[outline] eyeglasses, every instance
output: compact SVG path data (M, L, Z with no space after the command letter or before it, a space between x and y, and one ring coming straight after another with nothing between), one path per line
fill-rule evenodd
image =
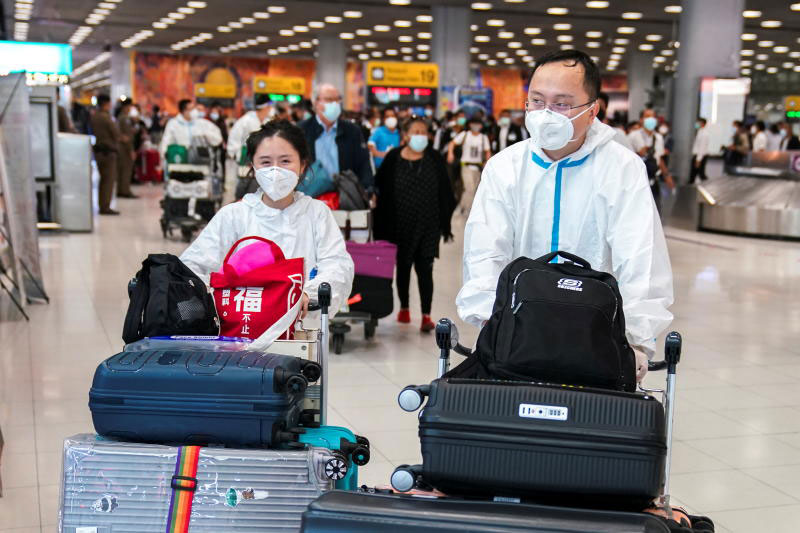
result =
M527 111L542 110L546 108L553 112L566 115L572 110L594 104L597 100L593 100L581 105L571 106L566 103L553 103L547 104L544 100L536 99L525 101L525 110Z

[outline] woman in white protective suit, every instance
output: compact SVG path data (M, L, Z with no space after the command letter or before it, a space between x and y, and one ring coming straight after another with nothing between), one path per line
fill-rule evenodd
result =
M332 287L332 314L341 307L350 294L354 273L354 265L346 249L344 240L330 209L323 203L294 190L309 164L310 153L302 130L285 120L272 120L251 134L247 140L247 157L253 167L255 179L260 187L256 192L245 195L241 201L224 206L182 255L180 259L201 278L208 281L211 272L219 270L230 247L240 238L248 236L261 236L276 243L287 258L304 257L305 282L301 318L306 316L310 297L315 300L319 284L327 281ZM315 277L311 278L311 271L316 271Z
M596 119L601 75L589 55L577 50L567 50L549 54L538 59L530 82L525 121L531 140L512 145L490 159L484 170L465 231L463 285L456 301L460 318L479 327L491 316L499 274L513 259L523 256L536 258L553 251L561 250L573 253L589 261L594 269L611 273L617 279L623 300L627 337L636 354L637 377L640 381L647 369L647 357L653 357L656 336L670 324L672 316L667 308L673 303L672 275L665 239L649 186L645 166L638 156L614 141L615 131Z

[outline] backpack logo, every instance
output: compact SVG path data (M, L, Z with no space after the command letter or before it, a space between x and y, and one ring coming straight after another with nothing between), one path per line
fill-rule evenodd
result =
M557 287L560 289L582 292L582 281L566 278L561 278L558 282Z

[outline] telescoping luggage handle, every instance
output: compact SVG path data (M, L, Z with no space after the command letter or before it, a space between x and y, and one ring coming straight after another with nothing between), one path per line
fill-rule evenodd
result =
M318 362L322 370L320 390L320 424L324 426L327 422L328 373L328 356L327 356L329 337L329 309L332 297L331 286L326 282L319 284L318 293L318 300L316 304L309 305L309 311L321 310L321 337L320 341L321 345L318 356Z

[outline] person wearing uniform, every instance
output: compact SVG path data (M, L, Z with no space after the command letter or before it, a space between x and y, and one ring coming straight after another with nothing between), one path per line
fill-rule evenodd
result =
M242 152L246 145L246 141L250 134L259 130L268 119L272 111L271 103L267 94L258 93L254 97L255 110L249 111L237 120L231 129L228 136L227 155L236 164L239 169L246 169L246 157ZM238 175L235 198L239 199L249 192L253 192L257 187L250 178L245 175ZM226 183L226 189L233 189L233 187L228 187Z
M130 113L133 108L131 100L122 101L117 118L117 123L120 131L119 150L117 156L117 198L138 198L131 192L131 183L134 159L134 137L136 132L136 128Z
M465 230L463 284L456 301L459 315L466 322L481 327L491 316L499 274L514 259L523 256L536 258L553 251L567 251L586 259L594 269L615 275L623 298L627 337L636 354L637 376L640 380L647 371L646 359L654 354L656 336L670 324L672 316L668 309L673 301L672 275L664 234L649 188L645 167L640 157L614 141L615 131L596 119L601 78L597 66L586 53L574 49L546 54L537 61L530 81L525 124L532 138L528 142L518 143L491 158L486 165Z
M167 122L159 147L162 157L166 157L167 148L174 144L189 148L192 144L210 147L219 146L223 141L222 135L218 127L210 121L204 118L204 110L197 108L191 100L183 99L178 103L179 113Z
M105 94L97 95L97 108L91 118L92 131L95 137L94 154L100 176L100 180L98 196L99 200L99 214L104 215L118 215L118 211L112 210L110 206L114 190L114 185L117 180L117 156L119 148L120 132L116 124L112 119L110 113L111 104L110 97Z
M287 257L304 259L305 280L303 302L303 315L307 312L309 299L315 299L320 284L325 281L331 285L332 295L330 310L332 316L341 308L350 294L354 275L354 264L346 249L344 239L330 209L322 202L311 198L295 190L300 178L310 164L310 152L302 131L296 126L285 120L273 120L249 136L246 143L248 160L252 166L258 190L245 196L242 201L229 204L221 208L195 240L180 257L181 261L201 278L207 281L211 273L219 270L230 247L240 239L247 236L260 236L275 242Z

